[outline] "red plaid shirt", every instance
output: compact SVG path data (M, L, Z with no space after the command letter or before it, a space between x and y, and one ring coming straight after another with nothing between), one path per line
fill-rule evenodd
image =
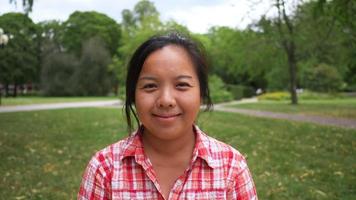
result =
M194 149L191 163L183 175L177 179L169 195L169 199L173 200L180 199L192 199L205 200L220 199L257 200L255 187L244 157L235 149L206 135L195 126L196 138L196 144ZM121 199L126 200L149 199L164 199L156 176L151 163L144 153L143 145L141 139L141 130L133 135L110 146L98 152L90 161L85 171L78 195L78 199Z

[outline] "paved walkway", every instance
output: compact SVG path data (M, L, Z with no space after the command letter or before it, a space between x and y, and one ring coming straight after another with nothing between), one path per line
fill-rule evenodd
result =
M226 107L228 105L232 104L256 102L258 100L252 99L247 99L249 100L245 100L238 102L231 102L222 104L214 105L214 110L226 112L238 113L247 115L252 116L268 118L279 119L284 119L294 121L306 122L324 125L336 126L338 127L356 129L356 120L352 119L340 118L320 116L311 115L297 114L280 113L276 112L264 111L245 109Z
M308 122L324 125L328 125L346 128L356 129L356 120L351 119L328 117L314 116L310 115L294 114L281 113L266 111L259 111L255 110L226 107L229 104L257 102L257 99L247 99L240 101L214 105L214 110L226 112L230 112L243 114L251 116L255 116L259 117L279 119L283 119L295 121ZM92 107L112 106L117 107L121 106L121 101L117 100L113 100L109 101L82 102L63 103L41 104L24 105L14 106L0 106L0 113L11 112L29 111L58 109L67 108Z
M111 100L109 101L102 101L82 102L76 102L60 103L40 104L23 105L11 106L0 106L0 113L11 112L27 111L44 110L60 109L65 108L70 108L91 107L112 106L120 105L122 103L118 100Z

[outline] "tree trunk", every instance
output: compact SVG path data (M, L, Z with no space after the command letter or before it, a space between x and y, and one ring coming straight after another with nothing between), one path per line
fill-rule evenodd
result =
M289 75L290 87L289 87L291 98L291 104L293 105L297 105L298 103L298 99L296 90L297 88L297 71L296 69L297 67L296 48L294 36L294 28L293 24L290 19L286 13L285 5L285 1L283 0L276 0L276 4L275 4L278 10L277 26L280 37L280 41L287 55L289 70ZM282 27L284 25L285 29Z
M8 97L9 95L9 84L7 83L5 83L5 97Z
M295 46L293 41L291 41L291 43L290 48L289 48L287 53L288 55L289 75L290 83L291 104L295 105L298 104L297 91L296 93L297 85L297 77L296 79L297 71L297 65L295 51Z
M13 97L16 97L17 95L17 82L16 84L15 82L14 87Z

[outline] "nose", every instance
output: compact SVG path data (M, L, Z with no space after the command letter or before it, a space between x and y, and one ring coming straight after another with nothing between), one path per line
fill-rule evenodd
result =
M157 106L161 108L172 108L176 106L176 101L174 96L174 92L169 88L164 88L159 94L159 96L157 100Z

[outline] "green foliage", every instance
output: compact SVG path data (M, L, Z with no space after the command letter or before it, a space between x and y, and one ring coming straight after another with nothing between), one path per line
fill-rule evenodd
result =
M100 38L92 38L84 43L80 60L76 58L73 54L63 53L53 53L46 57L43 67L42 74L42 83L43 93L48 96L106 96L112 88L111 88L115 79L113 71L108 71L108 66L111 59L109 54Z
M341 76L335 68L325 64L320 64L315 66L307 68L304 72L302 81L304 86L309 89L316 91L323 92L331 92L336 91L340 89L342 85L342 78Z
M0 16L0 26L5 32L9 37L9 42L4 48L0 48L0 83L6 84L13 84L17 85L26 83L31 82L35 82L38 80L39 68L39 60L37 56L39 51L38 42L38 26L32 22L32 20L27 16L23 14L19 13L8 13Z
M255 95L255 92L253 88L248 86L240 85L236 85L228 84L227 87L228 91L233 95L234 99L238 100L244 98L251 97Z
M265 93L259 96L258 97L259 100L272 100L277 101L290 100L290 94L287 92L272 92L268 93Z
M87 96L103 96L107 95L111 88L110 79L110 74L107 67L111 59L110 54L99 37L95 37L88 40L83 45L79 67L76 70L74 75L76 92L74 92L78 95Z
M227 85L227 87L228 91L232 94L234 99L237 100L242 99L244 96L244 86L240 85L232 85L231 84Z
M121 35L121 31L120 26L116 21L104 14L93 11L87 12L83 12L77 11L69 16L68 20L63 23L63 43L65 48L70 52L74 52L78 57L82 50L82 46L84 42L94 37L100 37L104 42L106 47L109 51L111 55L115 54L118 47Z
M154 35L160 34L164 33L168 31L180 31L183 33L189 34L189 30L184 26L179 24L172 20L171 20L166 23L161 22L159 18L159 14L153 3L153 2L143 0L138 2L132 10L128 10L126 9L122 11L122 16L123 20L122 25L122 41L129 41L122 44L117 50L118 56L114 57L111 66L116 73L120 88L125 84L127 69L126 67L135 49L150 37Z
M346 98L348 97L341 93L326 93L316 92L308 90L303 90L303 92L299 94L298 93L299 99L304 100L328 100L341 99Z
M259 88L270 91L289 90L290 74L288 70L288 58L285 54L280 38L277 18L262 16L258 22L251 24L244 30L225 27L212 27L207 34L191 34L188 28L172 20L164 22L159 19L160 14L152 1L144 0L138 2L132 10L123 9L121 24L102 13L94 12L73 12L66 22L54 21L47 21L34 24L28 16L18 13L10 13L0 16L0 27L4 29L5 33L13 37L5 48L0 49L0 83L3 85L33 83L35 88L37 83L46 81L40 80L41 68L47 68L48 58L56 54L60 57L67 53L64 59L69 59L70 55L74 53L76 62L91 63L91 61L84 61L82 56L84 44L92 38L100 38L110 56L108 64L106 76L108 80L104 85L116 91L118 87L123 87L125 83L127 63L133 52L142 42L153 35L169 31L176 30L191 36L199 41L205 46L207 58L211 73L217 75L223 79L225 83L233 85L241 85L255 89ZM298 64L298 87L306 87L319 91L337 91L341 90L351 92L356 91L356 40L355 33L356 23L353 19L355 8L355 1L345 0L335 1L319 0L315 1L296 1L296 7L288 17L294 28L293 40L296 47L296 56ZM86 75L81 76L77 74L78 80L89 74L94 74L96 67L84 67L80 72ZM242 88L231 87L230 91L234 94L234 98L240 98ZM32 6L33 1L24 0L26 5ZM324 62L328 67L314 67ZM287 31L286 24L282 23L282 30ZM63 61L58 66L64 65L68 61ZM83 69L94 69L93 73ZM325 76L325 80L315 80ZM87 80L86 86L91 82ZM68 68L74 64L68 64ZM277 2L288 2L283 0ZM13 3L19 1L9 1ZM288 36L288 40L293 38ZM52 61L56 63L61 61Z
M224 83L221 79L221 78L216 75L213 75L209 77L209 81L210 95L212 99L213 103L217 103L229 101L233 100L233 96L226 88Z
M330 100L347 98L348 97L343 94L339 93L324 93L316 92L308 90L303 90L298 93L298 99L303 100ZM290 97L288 92L282 91L278 91L274 92L268 92L263 94L259 96L258 97L259 100L265 100L280 101L289 100Z
M215 27L211 29L210 28L209 37L211 41L211 45L209 50L211 58L211 69L212 73L216 74L223 78L227 83L232 84L238 84L244 81L244 77L246 73L245 67L242 62L243 58L242 53L241 55L242 50L241 39L243 37L243 33L239 31L226 27Z
M61 52L62 44L63 31L62 30L62 23L59 21L53 20L49 20L51 21L47 21L39 22L38 25L40 29L41 36L40 43L41 51L41 55L40 53L41 58L45 58L48 55L52 53Z
M42 69L41 78L41 86L43 94L47 96L69 96L74 95L74 90L73 88L74 84L73 75L78 67L79 66L79 62L75 56L71 54L61 53L53 53L45 57Z

